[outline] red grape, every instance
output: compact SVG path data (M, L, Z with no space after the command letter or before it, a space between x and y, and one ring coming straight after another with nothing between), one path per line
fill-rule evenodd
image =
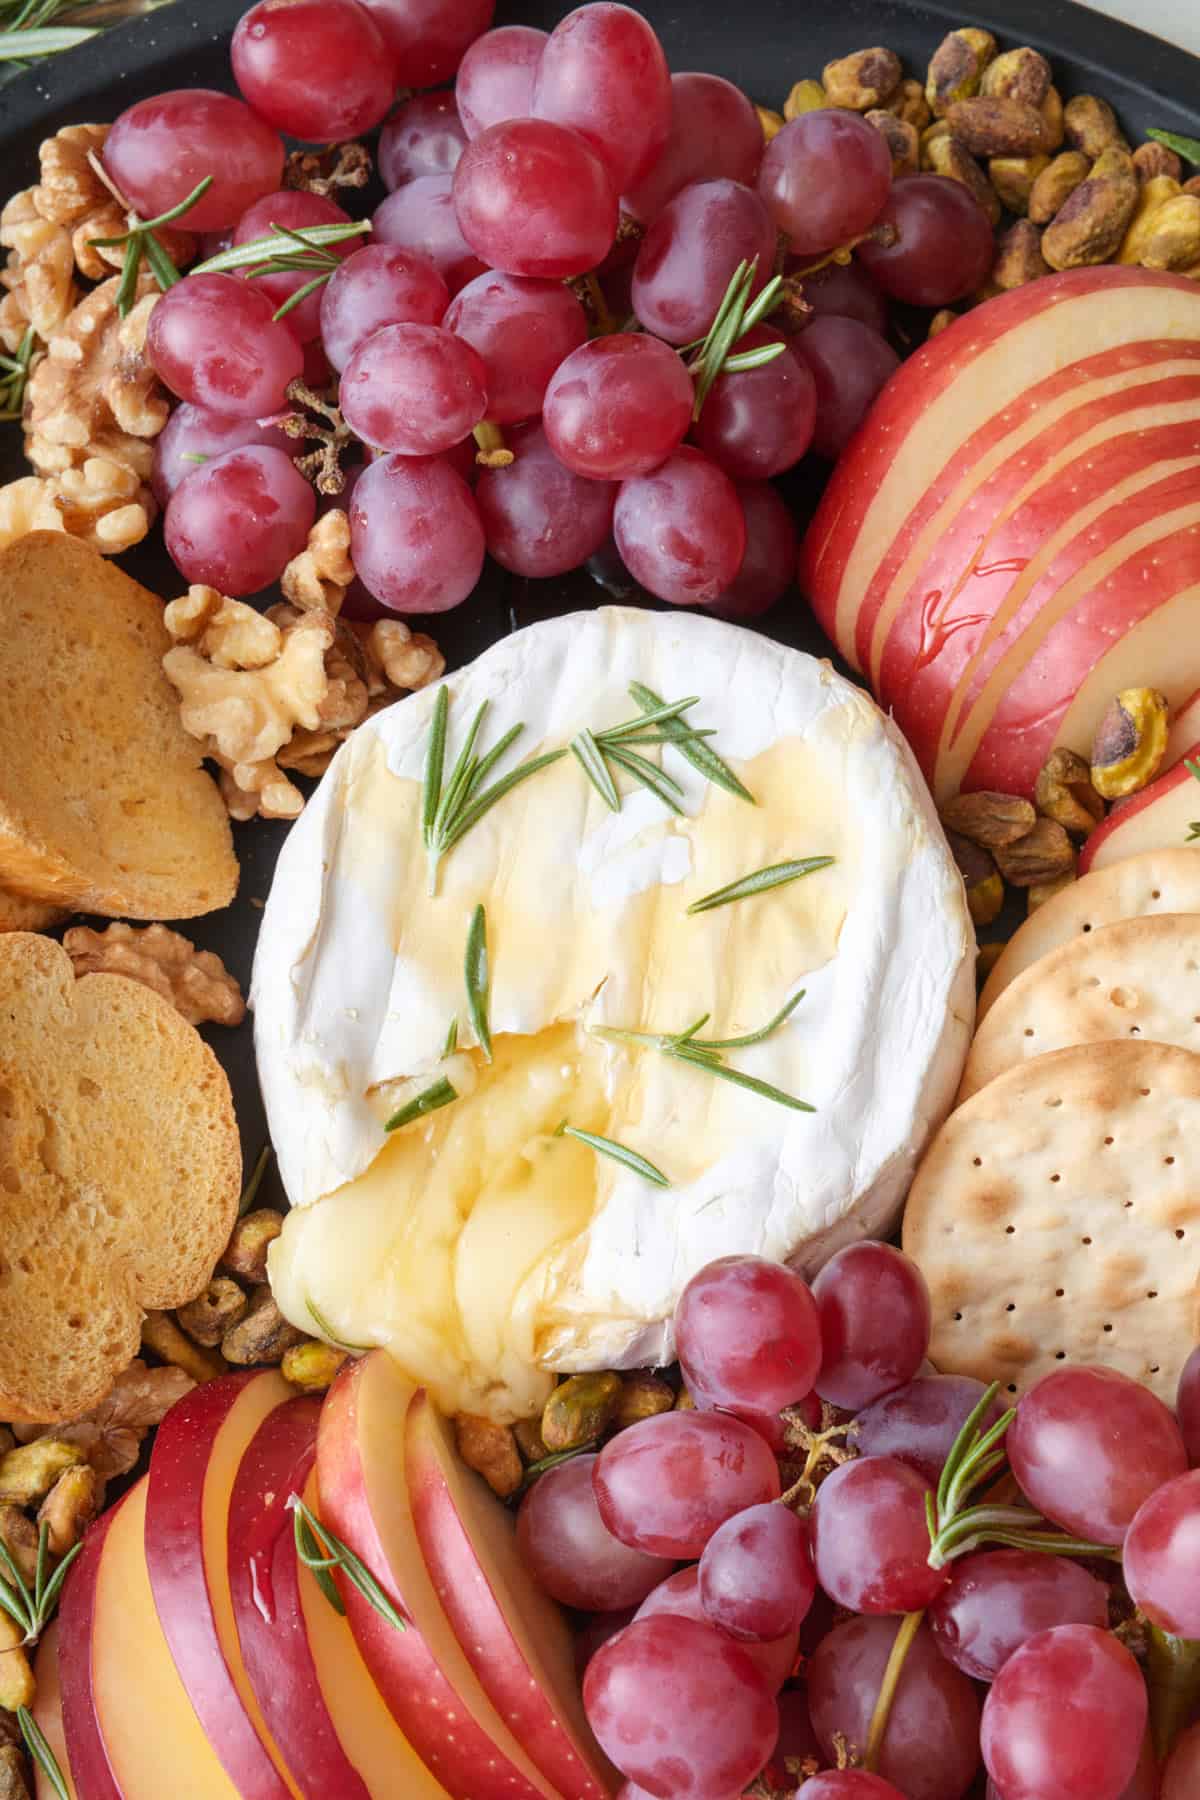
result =
M663 343L644 334L620 333L592 340L567 357L549 381L543 400L544 428L557 457L578 474L595 479L616 479L645 474L660 466L681 444L691 420L695 391L681 359Z
M647 330L679 346L703 337L711 325L735 271L741 262L758 263L753 292L760 291L772 275L776 234L766 208L753 190L729 179L689 184L666 206L649 229L638 251L632 286L633 309Z
M890 1456L908 1464L936 1485L945 1462L966 1421L985 1395L984 1384L967 1376L919 1375L907 1385L887 1395L859 1413L852 1430L850 1441L862 1456ZM997 1399L982 1420L983 1431L996 1422L1004 1409Z
M489 554L507 570L528 578L549 578L579 567L609 538L616 492L615 484L587 480L566 469L553 453L540 426L534 423L514 429L508 440L517 460L509 467L483 470L476 485L476 500L484 526Z
M307 142L324 142L353 137L378 125L393 102L397 81L394 59L374 18L355 0L259 0L237 23L231 45L232 68L239 89L254 110L280 131Z
M446 283L428 258L397 245L376 242L352 253L324 286L320 299L320 322L323 345L332 365L340 372L358 347L382 327L395 323L439 325L451 300Z
M372 462L356 485L350 508L353 565L370 593L390 609L404 613L439 612L456 606L470 594L481 573L485 551L484 530L469 486L445 459L389 456Z
M169 91L139 102L120 114L106 138L101 158L108 173L134 208L146 219L177 207L208 176L214 183L185 216L186 229L203 233L231 228L253 201L278 189L283 176L284 147L278 135L241 100L213 90L198 88Z
M1200 1638L1200 1470L1195 1470L1167 1482L1143 1502L1130 1525L1124 1546L1124 1576L1131 1597L1151 1622L1170 1635L1190 1639Z
M1007 1800L1118 1800L1135 1772L1147 1719L1147 1696L1143 1677L1131 1654L1107 1632L1088 1625L1065 1625L1037 1634L1009 1658L990 1689L983 1710L981 1742L988 1771Z
M1155 1395L1127 1376L1106 1368L1079 1366L1054 1371L1038 1380L1020 1400L1006 1445L1013 1474L1032 1506L1067 1530L1097 1543L1120 1545L1141 1503L1157 1488L1187 1469L1187 1455L1173 1415Z
M835 461L856 431L885 383L899 366L900 358L885 341L856 320L837 315L816 318L792 343L795 352L809 367L816 383L817 411L813 447L822 455Z
M578 1456L547 1471L534 1483L522 1502L517 1519L517 1541L523 1560L545 1591L562 1604L588 1611L609 1613L636 1606L673 1571L673 1562L624 1545L609 1532L600 1516L592 1486L596 1455Z
M163 430L154 441L152 488L160 507L164 509L174 491L198 466L230 450L252 445L265 445L291 453L300 446L278 427L260 424L252 418L223 415L188 402L182 402L174 408Z
M747 545L740 569L731 584L708 609L727 620L744 620L758 617L776 603L794 582L799 544L798 533L790 510L770 483L735 483L746 523Z
M848 1769L842 1770L824 1771L804 1783L806 1800L905 1800L899 1789L881 1777L863 1770Z
M1193 1800L1200 1791L1200 1723L1196 1723L1178 1739L1163 1770L1160 1800ZM1149 1796L1153 1799L1153 1788Z
M798 1630L811 1605L816 1586L805 1523L788 1508L776 1502L750 1507L721 1526L705 1547L699 1567L700 1598L708 1619L735 1637L764 1643Z
M523 25L509 25L492 30L476 40L466 52L458 73L456 92L459 113L468 138L474 138L490 125L530 115L536 71L548 38L547 32Z
M255 593L277 580L288 562L304 548L316 514L315 494L286 452L259 444L229 451L200 466L177 487L167 507L163 528L167 550L186 581L216 587L222 594L235 597Z
M301 190L286 190L257 201L243 215L234 232L233 243L239 245L274 236L272 224L300 231L316 226L349 223L349 215L330 199ZM277 309L314 278L310 270L262 274L246 278L269 297ZM308 295L285 315L288 328L302 344L320 336L321 289ZM341 258L353 247L356 240L350 239L344 243L327 246L331 253ZM279 247L283 249L289 240L282 239Z
M618 1769L653 1795L671 1800L699 1800L738 1794L765 1764L778 1735L778 1713L765 1681L742 1647L711 1626L684 1618L660 1617L638 1620L595 1654L584 1677L583 1696L588 1719L601 1748Z
M980 287L990 273L996 250L991 223L979 203L962 183L933 173L905 177L895 181L878 221L895 229L896 242L887 244L869 239L858 247L858 255L873 279L885 293L906 304L938 308L967 297Z
M917 1265L893 1246L865 1240L845 1247L827 1262L812 1285L818 1311L823 1349L822 1365L815 1386L822 1399L854 1412L911 1381L925 1359L931 1333L932 1311L928 1287Z
M487 269L485 264L474 252L461 233L453 199L453 175L418 176L390 195L377 209L372 219L375 244L391 244L416 252L431 261L452 294Z
M1190 1353L1180 1376L1177 1394L1176 1413L1191 1466L1200 1465L1200 1346Z
M636 1616L641 1619L668 1614L711 1624L704 1611L700 1595L698 1565L692 1564L659 1583L641 1604ZM772 1693L777 1692L794 1673L799 1649L799 1633L794 1629L778 1639L768 1642L743 1641L741 1646L764 1676Z
M693 435L698 445L736 481L763 481L794 466L810 447L816 419L816 385L807 365L787 347L772 360L756 368L724 373L718 377L707 396ZM737 348L743 352L784 341L777 332L760 325L743 336Z
M1173 1788L1165 1784L1160 1793L1157 1760L1154 1753L1151 1737L1148 1731L1143 1740L1141 1755L1133 1777L1120 1796L1120 1800L1195 1800L1196 1789L1188 1787ZM985 1800L1005 1800L994 1782L988 1779ZM1195 1772L1200 1775L1200 1761L1196 1761Z
M593 1476L600 1513L609 1530L625 1543L655 1555L682 1558L699 1558L710 1537L724 1521L751 1505L779 1498L779 1469L767 1445L752 1428L726 1414L679 1411L648 1418L624 1430L601 1450Z
M899 1678L878 1765L878 1773L897 1787L907 1800L960 1800L971 1784L979 1764L979 1704L973 1684L939 1655L927 1626L922 1626L912 1641ZM806 1670L811 1718L826 1758L832 1763L837 1757L837 1736L864 1750L884 1674L901 1622L890 1618L854 1618L834 1628L817 1647Z
M159 300L150 317L146 343L147 356L161 380L177 397L225 414L258 418L280 412L286 404L286 389L301 373L304 361L302 348L284 321L274 321L275 303L254 285L225 273L189 276L169 289Z
M623 481L614 512L614 533L623 561L639 583L656 597L678 605L712 603L730 586L742 565L746 547L746 521L735 488L725 473L699 451L685 445L651 474Z
M547 384L565 358L588 340L588 319L581 304L565 284L539 281L492 271L470 282L455 298L445 318L446 328L475 348L486 365L489 396L488 418L502 425L536 417L541 411Z
M398 83L423 89L452 79L467 49L492 23L496 0L362 0L381 30L395 58Z
M753 185L763 153L762 129L752 103L741 90L719 76L698 72L683 72L671 76L671 127L666 146L647 176L625 195L624 208L645 225L653 224L665 205L690 183L722 178Z
M462 441L484 417L487 409L486 369L476 350L439 326L406 323L382 327L360 343L349 357L340 382L339 399L344 421L367 444L408 455L435 455Z
M950 1582L950 1571L929 1567L930 1541L925 1503L931 1485L905 1464L891 1458L871 1457L849 1462L833 1470L820 1487L811 1514L811 1547L817 1578L825 1592L840 1605L865 1614L907 1613L928 1607Z
M889 324L887 303L884 296L859 263L853 260L846 264L833 261L802 278L802 292L815 317L834 316L854 318L882 337L886 336ZM804 259L792 259L799 264Z
M688 1282L679 1300L675 1316L676 1344L684 1378L694 1395L710 1404L773 1412L798 1401L810 1392L820 1363L821 1349L816 1305L803 1279L784 1265L747 1255L726 1257L710 1263Z
M768 1443L777 1457L784 1458L794 1454L788 1439L788 1422L781 1411L773 1413L745 1407L719 1407L714 1410L728 1411L754 1428ZM821 1421L821 1408L816 1396L811 1394L796 1404L794 1409L812 1429L818 1428ZM693 1396L695 1404L702 1410L713 1410L711 1404L702 1396Z
M1067 1558L1017 1550L982 1551L951 1564L952 1584L934 1600L928 1619L941 1652L960 1670L978 1680L992 1681L1010 1655L1032 1636L1059 1624L1083 1624L1104 1628L1108 1619L1108 1589L1084 1568Z
M758 178L759 191L779 230L788 236L794 253L807 256L820 255L861 235L872 225L886 202L892 181L891 157L881 133L859 116L840 109L822 109L806 113L786 124L765 150Z
M608 167L618 194L646 178L667 145L671 122L671 84L667 60L653 28L641 14L609 0L597 0L574 10L555 27L545 47L535 77L532 112L535 117L573 128L586 138Z
M416 95L402 105L386 122L380 135L377 154L378 171L385 185L391 192L418 175L452 174L468 139L460 116L454 93L445 90Z
M556 279L582 274L601 262L614 241L618 219L617 192L605 165L580 133L543 119L508 120L487 128L469 143L453 175L454 204L464 238L487 264L510 273Z

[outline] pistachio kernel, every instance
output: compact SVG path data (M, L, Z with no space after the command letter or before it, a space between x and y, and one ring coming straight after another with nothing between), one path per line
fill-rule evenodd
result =
M992 924L1004 905L1004 885L993 857L985 850L957 832L947 831L947 840L963 878L971 918L978 929Z
M1104 801L1092 784L1090 766L1082 756L1063 746L1055 749L1038 775L1035 790L1035 803L1040 814L1054 820L1071 833L1086 836L1103 820L1105 813Z
M996 55L997 42L990 32L974 28L963 28L949 32L932 56L929 64L925 92L928 103L935 117L943 117L955 102L978 93L984 72Z
M1128 150L1128 143L1120 129L1114 110L1108 102L1094 95L1085 94L1075 96L1066 104L1063 115L1066 137L1071 146L1095 160L1106 150L1114 147Z
M642 1420L673 1410L676 1395L668 1382L648 1371L636 1371L623 1377L620 1396L613 1422L615 1430L622 1430Z
M795 84L791 90L784 105L783 114L785 121L790 122L808 112L826 109L830 104L822 84L814 79L805 79Z
M1078 151L1065 151L1054 157L1034 181L1027 205L1028 216L1036 225L1047 225L1054 219L1072 193L1091 173L1091 161Z
M899 57L892 50L881 47L872 47L831 62L823 69L822 82L829 106L863 112L880 107L899 85L903 72Z
M941 817L945 827L985 849L993 850L1016 842L1033 830L1037 815L1032 804L1022 797L988 790L956 795L941 807Z
M615 1416L621 1393L621 1377L611 1371L573 1376L558 1385L547 1401L541 1419L542 1438L549 1452L554 1453L575 1448L598 1439L608 1428Z
M1021 100L1040 109L1052 84L1052 71L1049 63L1042 54L1028 45L999 54L988 66L983 75L980 92L986 97Z
M1017 842L997 849L994 854L1002 876L1012 886L1024 888L1055 880L1075 867L1076 855L1074 847L1064 828L1053 820L1039 818L1031 831Z
M1110 704L1097 729L1092 748L1091 777L1096 791L1107 800L1121 799L1144 788L1162 766L1168 739L1169 709L1165 695L1153 688L1135 688L1121 691Z

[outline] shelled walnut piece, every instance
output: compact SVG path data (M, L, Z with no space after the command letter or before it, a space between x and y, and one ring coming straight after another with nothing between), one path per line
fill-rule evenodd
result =
M79 1461L86 1461L102 1483L129 1472L136 1465L144 1438L165 1416L172 1406L196 1385L181 1370L171 1367L150 1367L137 1358L124 1371L101 1402L73 1420L49 1425L17 1424L12 1429L19 1442L29 1444L47 1437L76 1448Z
M139 929L118 921L102 931L77 926L66 932L62 941L78 975L101 972L123 975L143 983L164 996L193 1025L209 1022L235 1027L241 1023L247 1009L238 983L215 953L197 950L187 938L158 923Z

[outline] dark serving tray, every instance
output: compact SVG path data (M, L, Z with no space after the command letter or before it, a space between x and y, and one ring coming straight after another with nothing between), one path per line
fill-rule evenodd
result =
M997 0L988 8L886 0L737 0L636 0L660 34L673 67L710 70L736 81L757 101L779 107L794 80L818 74L829 59L878 42L896 50L911 73L923 75L929 56L947 29L969 23L992 29L1007 47L1030 42L1048 55L1064 94L1095 90L1114 104L1131 135L1154 125L1200 134L1200 59L1068 0ZM36 179L38 144L68 122L109 121L133 101L169 87L196 85L233 89L227 51L230 31L250 0L175 0L175 4L55 59L0 87L0 198ZM539 584L517 579L490 563L473 597L455 612L439 616L430 626L453 669L503 633L548 614L601 604L606 597L585 573ZM198 945L218 951L244 984L248 981L259 920L286 825L257 821L235 827L242 888L233 907L183 926ZM266 1137L248 1024L237 1030L208 1033L233 1083L248 1169ZM782 601L762 626L768 634L805 650L826 655L829 646L795 593ZM183 590L156 532L124 561L130 572L166 598ZM550 26L571 9L569 0L500 0L496 21ZM0 426L0 482L26 472L19 428ZM820 489L820 471L805 468L789 485L802 515ZM279 1197L271 1175L263 1197Z

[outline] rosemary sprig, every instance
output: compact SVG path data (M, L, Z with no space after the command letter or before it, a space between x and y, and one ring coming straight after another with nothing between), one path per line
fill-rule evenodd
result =
M389 1117L384 1126L385 1132L390 1133L400 1129L420 1118L450 1104L459 1097L458 1092L447 1078L443 1077L419 1093Z
M458 1042L458 1019L456 1014L451 1020L443 1046L442 1053L443 1058L448 1058L456 1053Z
M770 866L738 880L699 899L688 906L687 911L689 915L697 914L753 896L827 868L835 862L834 856L822 855Z
M1174 151L1186 161L1194 165L1200 166L1200 139L1158 128L1150 128L1145 135Z
M22 1737L31 1757L41 1770L59 1800L71 1800L65 1779L52 1750L46 1738L27 1707L21 1706L16 1713Z
M52 55L76 48L98 35L97 29L59 27L49 29L11 30L0 32L0 62L24 62L38 57Z
M705 1013L683 1032L672 1034L658 1034L622 1028L597 1027L596 1035L620 1041L642 1044L764 1098L798 1111L811 1113L816 1110L813 1106L758 1078L728 1067L723 1060L727 1050L744 1048L764 1041L789 1017L804 996L804 990L799 990L763 1028L740 1037L720 1040L703 1040L696 1035L711 1015Z
M464 966L468 1013L486 1061L490 1064L493 1060L493 1055L489 1016L490 996L490 980L485 909L481 902L475 908L469 927Z
M293 1493L287 1503L294 1516L294 1531L297 1554L302 1563L314 1574L327 1598L339 1613L344 1614L345 1608L332 1577L332 1570L339 1569L382 1617L398 1631L407 1631L408 1623L371 1573L349 1547L318 1520L299 1495Z
M554 1136L568 1136L623 1165L655 1185L666 1188L671 1186L669 1179L653 1164L639 1154L615 1141L604 1136L573 1127L564 1119L556 1129Z
M252 1171L239 1199L238 1216L242 1217L252 1209L266 1172L272 1153L272 1145L268 1142L263 1144L256 1158Z
M965 1422L943 1466L937 1489L925 1498L930 1543L929 1565L936 1570L988 1543L1049 1554L1102 1557L1119 1560L1120 1550L1066 1535L1053 1528L1041 1515L1026 1507L969 1504L971 1494L1000 1475L1008 1466L1003 1443L1017 1412L1010 1408L986 1431L982 1424L1000 1392L1000 1383L992 1383Z
M54 1614L67 1573L83 1547L81 1542L65 1555L52 1574L49 1570L49 1525L44 1521L40 1527L34 1582L32 1589L21 1573L4 1541L0 1538L0 1556L8 1572L7 1577L0 1575L0 1606L23 1631L23 1645L35 1645Z
M1185 767L1195 780L1200 781L1200 761L1185 759ZM1189 827L1186 842L1190 842L1200 839L1200 821L1192 821Z
M676 713L661 714L661 729L672 745L694 768L708 780L751 804L756 804L755 798L706 740L711 734L697 730ZM638 682L632 682L629 690L632 697L638 704L648 709L662 708L664 704L652 690Z
M0 421L13 421L21 418L26 387L34 365L36 337L31 325L26 330L13 356L0 353Z
M312 278L284 301L273 317L278 321L326 283L339 266L339 259L330 247L373 231L371 220L296 229L271 223L271 235L220 252L195 267L192 272L199 274L246 271L252 279L270 274L312 271Z
M183 278L155 234L157 230L182 218L212 187L214 177L206 176L185 199L172 208L147 221L142 221L134 211L128 210L128 231L117 236L88 240L92 248L126 247L116 299L117 312L124 319L135 302L140 269L144 259L160 288L165 291ZM94 153L89 155L89 163L113 192L111 179Z
M444 685L438 689L426 752L422 791L422 834L429 861L429 894L436 894L439 864L448 852L501 798L538 771L567 755L566 750L552 751L523 764L487 787L483 786L495 766L524 730L523 722L513 726L490 751L479 757L474 751L489 702L481 702L447 781L443 782L449 708L449 691Z
M641 747L669 745L681 751L705 777L751 798L706 740L716 733L692 726L683 715L700 703L696 695L668 704L636 682L629 691L643 710L637 717L596 733L586 729L577 734L570 747L584 771L611 810L620 811L621 796L609 765L613 764L657 796L670 811L682 817L682 787L673 777L639 753Z
M777 275L752 299L759 264L757 257L750 262L742 261L735 270L708 334L685 349L694 353L687 365L695 383L694 418L698 418L716 380L723 373L752 369L767 364L782 353L787 346L781 341L739 353L733 347L783 301L783 278Z
M311 1297L306 1295L306 1307L317 1328L320 1335L336 1348L341 1349L352 1355L365 1354L374 1346L350 1342L337 1336L326 1317Z
M526 1467L518 1494L523 1494L543 1475L559 1465L594 1451L597 1447L599 1440L594 1438L565 1450L553 1452Z

